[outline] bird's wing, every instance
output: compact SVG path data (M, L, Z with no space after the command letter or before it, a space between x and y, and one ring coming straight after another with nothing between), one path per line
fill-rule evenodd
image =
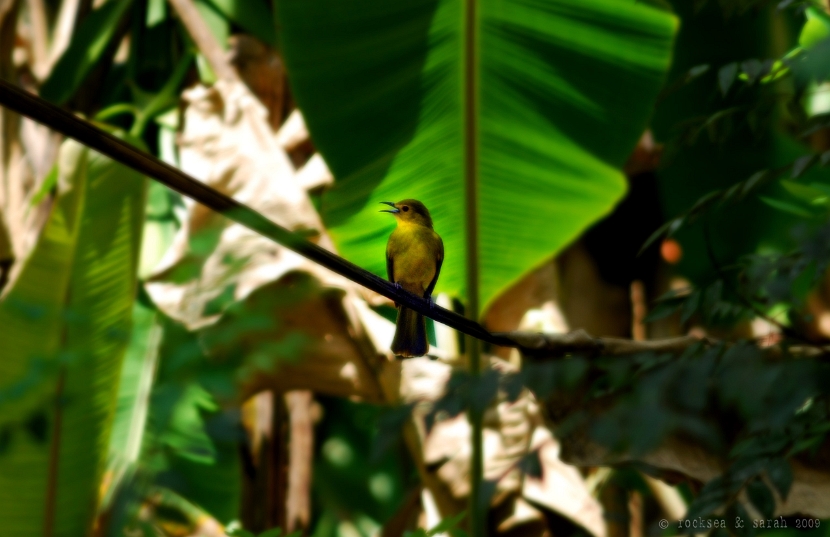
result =
M425 296L430 297L436 285L439 276L443 261L444 257L444 248L442 239L436 233L435 235L438 241L438 244L435 273L433 278L426 290Z
M387 270L388 280L393 283L395 282L394 277L394 259L390 252L387 246L386 257L386 264Z

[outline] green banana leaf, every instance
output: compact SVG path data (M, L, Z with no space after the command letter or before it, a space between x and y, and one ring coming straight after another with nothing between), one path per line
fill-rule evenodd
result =
M626 190L623 174L619 171L643 131L669 65L677 19L652 3L632 0L479 0L475 19L476 131L465 135L464 0L354 0L283 0L280 4L282 48L294 94L315 142L338 180L323 200L323 214L342 255L378 274L385 274L384 247L394 224L389 215L378 214L378 202L417 198L426 204L445 243L446 255L437 290L464 296L464 136L475 135L480 236L481 301L486 304L524 273L557 252L613 207Z
M133 330L121 368L115 415L109 441L107 470L103 481L107 488L103 490L102 507L106 507L125 476L135 470L135 466L139 459L148 414L150 395L157 364L162 332L162 328L158 320L158 313L154 307L137 300L133 307Z
M106 461L110 428L115 410L121 363L129 338L145 200L145 182L140 175L68 140L61 148L58 165L58 195L39 242L0 306L0 433L4 440L0 456L0 516L4 534L18 536L85 536L90 529L98 500L100 479Z

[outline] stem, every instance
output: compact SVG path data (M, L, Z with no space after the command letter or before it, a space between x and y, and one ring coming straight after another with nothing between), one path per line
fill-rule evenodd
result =
M477 132L477 69L476 47L477 43L476 24L476 0L465 0L464 33L465 37L464 52L464 135L466 231L466 264L467 318L472 322L477 323L479 316L478 228L477 186L478 178L477 157L478 141ZM471 429L470 492L469 502L471 537L486 537L486 504L481 496L483 465L482 443L483 437L483 405L471 404L468 413ZM478 339L468 336L466 342L468 351L470 372L475 377L479 377L481 370L480 343Z
M168 0L184 25L197 47L205 57L216 76L221 79L233 81L238 81L239 77L227 59L224 50L224 44L217 41L202 18L192 0Z

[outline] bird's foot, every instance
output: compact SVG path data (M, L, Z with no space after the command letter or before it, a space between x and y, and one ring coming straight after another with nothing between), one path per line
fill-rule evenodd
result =
M431 295L430 295L426 297L428 301L430 311L434 310L436 306L436 302L433 299Z
M398 282L393 282L393 284L396 290L398 291L402 290L402 285Z

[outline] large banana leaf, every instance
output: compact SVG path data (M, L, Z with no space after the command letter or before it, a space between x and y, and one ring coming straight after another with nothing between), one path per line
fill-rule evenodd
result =
M447 251L438 289L464 295L464 210L463 189L465 136L475 135L479 191L481 298L483 303L576 237L584 228L609 211L626 189L620 168L642 132L668 67L677 20L670 13L640 0L478 0L474 31L475 45L477 131L465 131L464 0L283 0L280 5L282 45L294 93L315 141L338 180L324 202L324 216L343 255L377 273L384 274L384 244L393 226L392 217L378 214L378 201L419 198L429 207Z
M69 140L62 146L59 159L59 193L41 237L19 278L0 304L0 430L5 439L0 459L0 517L4 534L18 536L80 536L88 534L98 498L99 482L107 454L110 427L115 408L121 361L128 341L144 210L145 184L139 175Z

